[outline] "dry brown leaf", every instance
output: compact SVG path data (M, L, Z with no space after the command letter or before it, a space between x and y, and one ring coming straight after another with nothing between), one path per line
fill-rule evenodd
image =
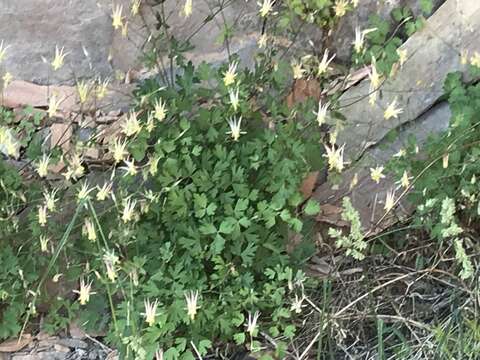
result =
M287 97L287 103L288 107L292 107L296 104L301 103L310 98L314 98L315 100L319 101L321 97L321 90L320 85L318 81L314 79L309 79L305 80L303 79L299 79L294 82L291 93Z
M302 182L300 190L305 200L311 197L312 194L314 189L319 175L319 171L313 171L315 172L310 172L307 176Z
M9 353L19 351L28 345L32 341L32 337L31 334L25 334L19 339L11 339L0 343L0 352L5 352Z

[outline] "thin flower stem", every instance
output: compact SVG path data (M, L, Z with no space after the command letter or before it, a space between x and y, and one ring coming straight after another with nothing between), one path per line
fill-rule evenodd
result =
M109 249L108 244L108 243L106 239L101 225L98 219L96 211L92 204L90 199L86 199L89 206L94 219L101 237L108 252ZM106 283L107 295L108 295L109 303L112 315L112 319L114 324L115 332L119 333L118 332L118 327L117 323L115 310L113 302L112 295L110 288L110 284ZM96 243L100 253L102 250L97 240Z
M58 258L60 253L64 247L73 229L75 223L82 207L83 207L83 202L80 202L77 207L75 212L69 224L60 241L59 245L49 263L46 270L43 275L38 284L35 293L35 297L32 302L35 302L37 294L38 294L43 284L49 275L50 272L56 262ZM27 312L27 314L19 336L19 341L22 337L29 320L30 316L30 312Z

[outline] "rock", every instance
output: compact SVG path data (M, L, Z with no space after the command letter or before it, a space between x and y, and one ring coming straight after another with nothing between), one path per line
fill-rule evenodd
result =
M413 12L415 17L422 15L418 0L391 0L387 1L377 0L361 0L357 8L353 11L347 13L341 20L333 36L332 49L337 55L337 59L347 62L351 59L352 51L352 43L355 37L355 29L358 25L362 29L369 28L369 18L372 14L376 14L387 21L392 22L391 14L392 10L401 7L409 7ZM433 12L443 4L446 0L433 0Z
M339 105L346 120L338 135L337 144L346 144L345 153L345 161L355 161L363 154L366 149L377 143L391 130L401 125L416 119L433 105L442 94L443 82L448 73L456 71L465 71L468 66L460 64L460 52L466 50L471 53L478 51L476 39L480 36L480 3L476 0L465 0L460 2L456 0L447 0L427 22L425 28L411 37L401 48L408 50L409 58L393 78L389 78L382 86L376 103L372 106L368 105L369 80L365 80L342 95L339 101ZM395 98L403 111L396 119L384 120L383 115L386 108Z
M0 344L0 352L15 352L20 350L24 348L29 344L30 344L33 338L30 334L24 334L21 339L16 338L14 339L8 340L1 343Z
M67 153L70 149L70 143L73 133L73 124L66 122L61 123L53 123L50 127L51 138L50 139L51 148L58 146L62 149L63 153Z
M16 355L12 356L12 360L41 360L42 358L37 354L25 354L23 355Z
M17 0L3 2L0 8L0 30L1 38L9 47L3 66L5 71L9 71L14 78L41 84L73 84L75 79L114 76L116 71L125 74L132 69L141 70L140 54L150 45L148 43L144 49L142 45L149 34L149 29L155 29L155 12L160 10L160 5L152 7L144 3L141 9L142 16L133 17L130 13L131 0L116 0L113 4L123 6L123 17L128 20L128 37L123 37L120 30L113 31L111 15L113 3L109 0ZM181 6L177 0L168 0L163 4L171 25L170 31L178 38L185 38L198 29L191 39L191 43L198 48L190 53L190 58L196 60L216 61L225 59L227 55L223 45L215 42L224 29L224 25L221 20L210 21L202 25L205 19L219 3L215 1L194 1L194 10L192 16L187 19L180 15ZM241 24L242 31L229 42L233 52L241 52L246 60L251 61L249 50L244 54L243 49L250 48L256 43L256 39L246 35L250 31L252 21L258 22L256 3L234 2L223 11L226 20L231 24ZM54 73L50 64L54 56L56 46L63 47L68 54L65 58L65 65Z
M62 345L56 344L54 346L54 350L61 353L68 353L70 352L70 348Z
M382 222L378 223L385 213L384 204L386 193L392 189L397 189L396 193L397 197L402 191L396 182L400 179L394 179L389 175L377 185L370 177L370 167L385 165L401 148L406 146L411 136L415 137L420 150L426 142L428 137L434 134L438 134L448 129L451 113L447 103L444 102L436 105L414 122L408 124L401 129L397 138L392 144L385 140L376 146L368 149L360 160L342 174L342 182L338 187L327 182L318 187L312 195L321 205L322 211L329 209L340 209L343 197L349 196L355 209L359 211L363 227L369 235L374 235L387 228L413 211L414 207L404 199ZM337 226L344 226L348 224L339 223L340 213L320 214L317 220L324 223ZM355 175L359 178L357 185L350 190L350 185Z
M69 330L70 336L74 339L79 339L81 340L86 338L86 334L84 330L80 327L76 321L72 321L69 325Z
M80 348L82 349L86 349L88 348L88 344L84 341L77 339L63 338L65 339L59 339L55 341L56 343L57 344L62 345L62 346L74 349Z
M108 75L111 71L111 67L108 61L108 54L112 41L113 31L109 14L105 8L97 6L97 0L16 0L14 1L3 1L0 10L0 34L5 43L11 46L5 61L5 67L14 77L39 83L59 83L72 82L72 68L78 78L93 76L89 61L97 74ZM50 63L53 57L56 45L64 47L68 54L65 60L67 65L55 73L51 71ZM84 56L82 46L90 53L90 61ZM46 58L48 63L42 62L42 57ZM100 3L108 3L104 0Z

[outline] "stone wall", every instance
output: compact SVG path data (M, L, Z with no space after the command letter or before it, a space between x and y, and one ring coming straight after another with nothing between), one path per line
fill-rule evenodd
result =
M0 0L0 39L10 46L7 56L0 70L8 71L17 79L42 84L52 84L73 83L74 78L113 76L117 69L124 73L131 69L140 70L141 66L139 59L142 53L143 45L155 21L155 11L159 9L151 0L142 0L141 16L129 19L127 39L112 28L112 4L123 6L123 15L129 15L130 0ZM231 52L238 52L247 65L251 64L262 23L257 16L258 6L254 0L236 0L212 21L205 25L192 39L192 43L196 48L187 55L196 62L204 60L210 62L218 62L226 59L227 53L223 43L217 41L225 21L230 25L234 25L235 35L230 44ZM337 59L349 60L355 26L367 27L369 14L378 14L388 20L391 9L400 6L409 6L418 10L418 0L363 0L355 11L350 13L341 21L333 38L333 48L338 54ZM183 1L177 0L166 0L165 11L169 19L172 34L179 38L184 38L200 27L205 18L214 11L219 0L193 0L194 10L192 15L188 20L179 15ZM69 52L65 67L52 74L49 64L53 56L56 45L63 47ZM311 39L317 45L321 43L322 34L319 28L310 28L297 39L301 45ZM436 7L445 0L434 0ZM87 58L84 49L89 53Z

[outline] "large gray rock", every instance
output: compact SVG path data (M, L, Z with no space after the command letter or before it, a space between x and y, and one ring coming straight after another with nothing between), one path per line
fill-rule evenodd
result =
M371 107L368 102L369 88L370 83L368 78L342 95L339 102L342 113L347 119L339 133L337 140L338 145L346 144L345 157L347 161L355 161L363 154L366 149L376 144L391 130L416 119L433 105L443 93L443 83L448 73L467 70L467 66L461 64L461 51L468 51L471 55L478 50L478 39L480 35L480 0L448 0L427 22L425 28L411 37L401 48L408 50L408 59L395 76L387 79L381 87L376 103ZM403 111L396 119L384 120L384 111L395 98Z
M40 83L65 82L71 80L73 72L77 77L93 76L88 61L83 52L82 47L86 48L89 52L95 72L103 75L110 73L111 67L107 60L113 31L110 18L103 8L99 7L96 0L84 0L80 1L72 0L0 0L0 39L10 46L3 67L16 78ZM66 59L66 66L54 74L51 70L50 63L55 51L55 45L64 46L69 53ZM47 65L42 61L42 57L48 60Z
M395 8L406 7L411 9L414 16L417 17L423 14L419 5L420 1L416 0L360 0L358 6L355 10L348 13L342 18L337 27L333 36L332 49L337 53L337 59L344 61L350 61L353 49L352 44L355 37L355 29L358 25L362 29L367 28L369 23L369 17L373 15L377 15L390 23L394 23L391 17L391 13ZM433 6L432 13L440 7L446 0L432 0Z
M415 121L407 124L399 129L399 136L392 142L384 138L377 146L368 149L360 160L342 174L342 180L340 184L335 185L329 182L322 183L312 195L322 205L328 204L340 208L344 197L349 196L354 207L359 211L362 224L365 230L372 235L385 229L403 217L410 214L414 210L414 206L403 199L400 203L383 221L379 222L385 213L384 207L386 194L392 189L396 189L396 198L404 191L398 183L399 179L393 178L391 174L386 174L386 178L377 184L370 178L370 169L379 166L385 166L392 157L402 149L407 147L411 138L415 138L420 150L426 144L429 137L433 135L440 134L448 129L451 113L449 106L446 102L437 104ZM355 187L350 186L354 177L359 179ZM321 216L319 220L326 220Z
M165 44L144 43L151 31L155 31L155 12L161 9L159 5L151 7L145 0L141 9L141 16L133 17L130 13L130 0L41 0L0 0L0 39L10 46L0 70L8 71L17 79L43 84L73 83L75 78L88 78L113 76L116 70L126 73L129 69L140 70L142 66L140 58L144 50L152 46L161 49ZM193 15L186 20L180 13L183 3L176 0L167 0L164 5L170 26L170 33L178 39L184 39L193 34L190 41L196 48L186 55L196 62L204 61L215 62L224 60L229 57L223 43L216 41L224 29L224 19L230 25L235 24L235 28L239 30L230 43L232 53L238 52L246 60L251 59L258 36L251 30L253 22L258 21L256 4L242 1L234 2L223 11L223 16L217 15L214 20L202 25L205 19L216 10L217 1L194 1ZM123 5L123 14L128 21L128 36L124 37L119 30L115 31L112 26L112 4ZM50 64L57 45L66 49L65 67L53 73ZM88 53L88 58L85 54L84 48Z

